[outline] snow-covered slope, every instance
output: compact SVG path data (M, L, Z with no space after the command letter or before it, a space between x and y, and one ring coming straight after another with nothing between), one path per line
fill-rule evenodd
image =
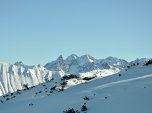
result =
M56 113L62 113L70 108L76 110L80 111L82 113L81 108L84 104L88 108L87 113L152 113L151 104L152 106L152 100L151 96L152 92L152 64L147 66L137 66L110 76L103 77L92 80L90 82L86 82L82 84L69 88L63 91L55 90L52 92L50 92L50 87L51 89L54 85L58 85L54 81L42 84L35 87L31 89L24 91L19 91L15 93L6 95L8 97L0 97L0 101L3 103L0 103L0 113Z

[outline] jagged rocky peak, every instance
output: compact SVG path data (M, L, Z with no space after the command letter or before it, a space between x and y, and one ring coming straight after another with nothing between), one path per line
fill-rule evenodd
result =
M149 60L146 58L140 58L142 59L137 58L136 60L130 62L129 65L130 66L142 66Z
M64 60L62 55L60 55L55 62L59 65L63 65L61 64L65 63L65 60Z
M40 64L38 64L37 67L44 67Z
M24 63L22 61L18 61L14 63L14 65L19 66L24 66Z
M57 59L57 61L60 61L64 60L62 55L60 55Z
M59 71L64 70L64 69L66 65L66 61L64 60L62 55L60 55L57 59L57 60L50 62L43 66L47 69L53 71Z
M90 55L86 54L88 55L84 55L78 58L78 60L80 64L81 65L88 64L86 63L91 63L95 61L95 58Z
M96 59L90 55L88 54L78 57L76 54L73 54L69 56L64 60L62 55L60 55L57 59L57 60L51 62L46 64L47 65L43 66L49 70L54 71L58 71L62 69L63 71L68 72L78 72L76 73L83 72L92 71L92 70L97 68L102 69L110 69L111 67L122 68L126 66L127 64L128 66L128 62L122 59L119 59L115 57L109 57L105 59Z
M110 65L125 65L129 63L125 60L123 59L121 59L114 57L108 56L110 57L107 57L104 61L108 63Z
M105 57L105 61L113 62L117 62L121 60L123 60L115 57L110 56L106 58Z
M92 56L88 54L82 56L80 57L88 60L91 61L91 62L95 60L96 59Z
M77 59L79 57L75 54L72 54L66 58L66 61L72 61Z

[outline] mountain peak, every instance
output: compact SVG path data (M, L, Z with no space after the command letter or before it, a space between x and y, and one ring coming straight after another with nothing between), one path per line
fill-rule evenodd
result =
M14 63L14 65L19 66L23 66L24 65L22 61L18 61Z
M77 59L79 57L75 54L72 54L66 58L67 61L71 61Z
M64 60L62 55L60 55L57 59L56 61L60 61L59 62Z
M86 60L90 62L94 62L95 58L88 54L81 56L80 58L84 60Z
M109 60L118 60L118 58L110 56L105 59Z

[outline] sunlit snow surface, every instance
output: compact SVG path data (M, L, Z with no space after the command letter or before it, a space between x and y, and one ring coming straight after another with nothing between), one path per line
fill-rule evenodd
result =
M144 66L142 67L135 67L123 72L109 76L103 77L99 77L89 82L77 85L66 89L66 90L59 92L50 93L46 93L45 90L46 87L50 88L56 84L55 81L50 82L39 85L29 90L23 91L22 90L20 95L13 94L17 97L3 103L0 103L0 113L63 113L63 111L69 108L73 108L81 111L81 107L85 102L88 109L87 113L152 113L151 105L152 105L152 66ZM89 102L83 99L86 96L90 98ZM41 91L43 91L39 94L35 95L35 93ZM0 97L0 101L1 100L5 99L2 97ZM29 104L34 104L30 107ZM71 84L73 80L71 80L70 82Z

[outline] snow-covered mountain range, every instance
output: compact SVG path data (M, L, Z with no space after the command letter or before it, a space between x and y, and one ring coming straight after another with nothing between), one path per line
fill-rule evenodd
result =
M63 58L61 54L57 59L57 60L50 62L43 66L39 65L35 66L30 66L26 65L21 62L17 62L13 64L5 63L0 63L0 96L5 94L14 92L18 90L21 90L25 88L25 85L29 85L27 86L30 87L52 80L53 80L57 82L61 81L61 79L64 75L68 75L73 74L81 78L82 79L86 77L101 77L111 75L127 69L130 67L137 65L143 65L146 61L148 59L138 59L134 61L130 62L125 61L127 60L120 59L113 57L109 57L105 59L96 59L93 57L89 55L78 56L74 54L73 54L64 59ZM80 80L78 83L81 82Z
M69 65L69 60L65 59L65 60L60 56L57 60L47 64L43 67L44 66L25 66L22 62L18 62L12 65L5 63L1 63L1 80L1 89L3 84L2 83L6 82L8 90L12 91L14 93L8 93L0 97L0 113L64 113L152 113L151 104L152 106L152 100L151 96L152 92L152 60L141 59L137 59L131 62L127 62L123 60L111 57L101 60L97 60L93 58L92 60L82 60L80 65L78 61L82 58L80 57L74 57L73 62L77 61L77 65L72 63ZM75 69L78 69L85 65L90 64L90 66L92 62L96 66L95 70L91 68L87 71L87 67L82 70L77 72L74 70L70 71L71 67L75 67ZM20 88L25 90L18 90L14 92L13 88ZM106 62L109 67L108 69L105 65L102 68L102 63L105 64ZM77 76L68 72L74 72L78 74ZM33 86L34 87L28 87L26 84ZM71 74L65 76L64 74ZM35 87L32 85L37 85ZM12 89L10 90L10 86ZM81 57L84 58L84 56Z
M49 70L54 71L64 71L66 73L78 74L81 73L89 72L93 70L104 69L116 68L121 69L125 68L128 64L128 62L122 59L120 59L113 57L109 57L105 59L96 59L93 57L89 55L85 55L78 57L77 55L73 54L69 56L64 60L62 56L62 55L58 57L58 59L57 60L46 64L44 67Z

